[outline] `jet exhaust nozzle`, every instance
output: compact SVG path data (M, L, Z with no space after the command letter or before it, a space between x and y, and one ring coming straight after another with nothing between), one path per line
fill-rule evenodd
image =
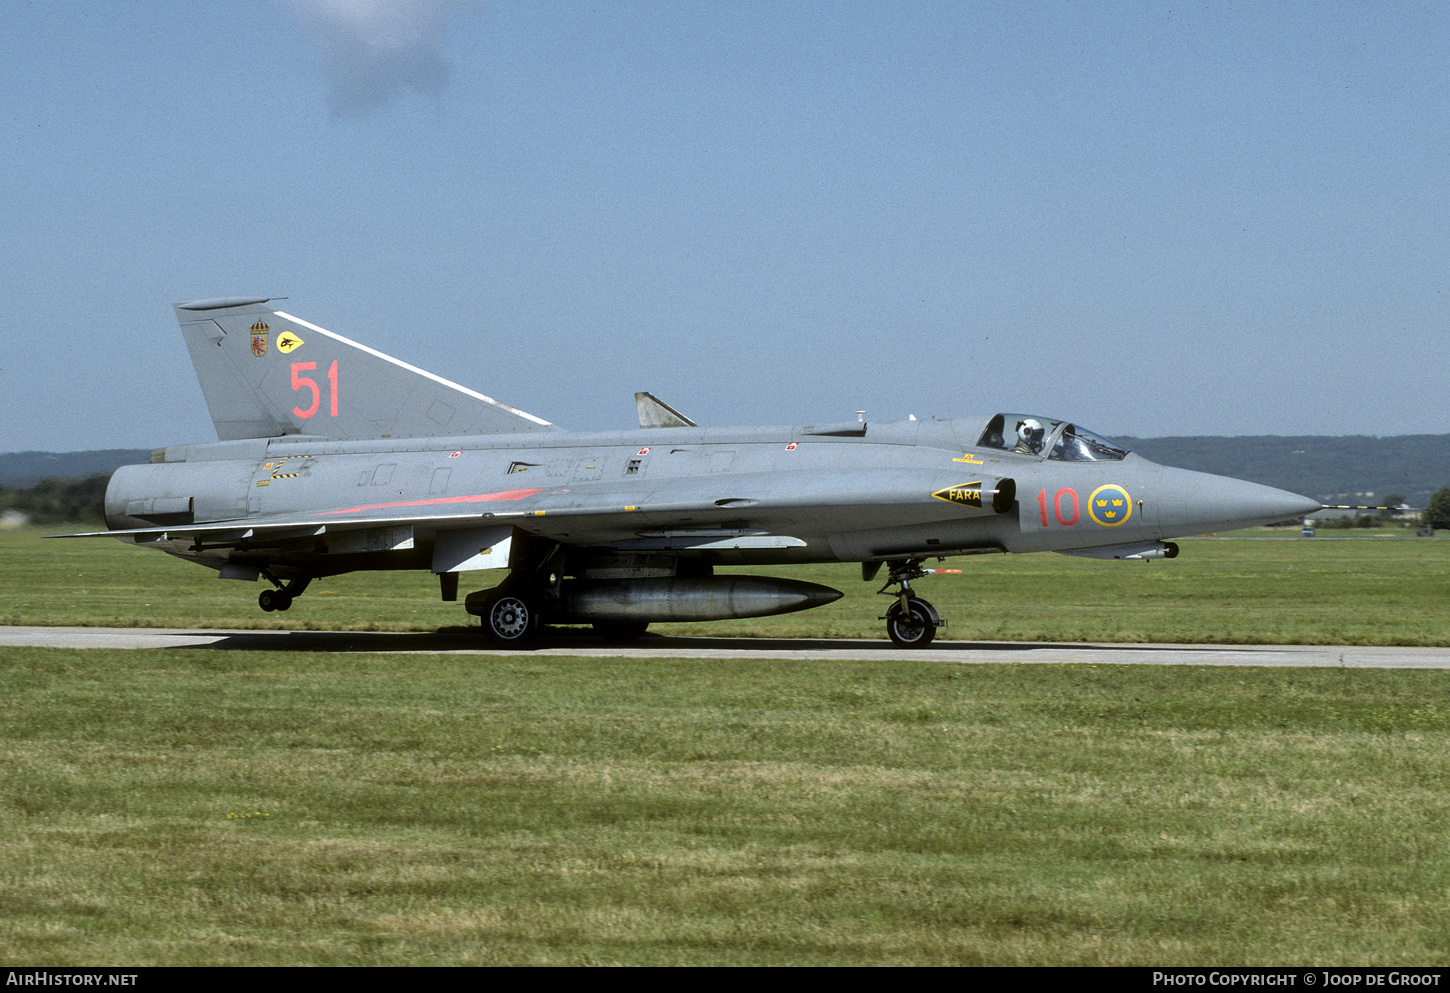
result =
M1004 478L998 480L992 496L991 505L998 514L1005 513L1011 509L1016 500L1016 484L1013 478Z
M666 578L623 580L569 580L563 584L560 620L582 622L629 621L641 622L698 621L768 616L809 609L831 603L843 596L842 592L826 586L794 580L746 576L725 576L698 578Z

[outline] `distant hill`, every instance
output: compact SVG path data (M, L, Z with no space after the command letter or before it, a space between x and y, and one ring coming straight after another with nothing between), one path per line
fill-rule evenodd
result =
M1382 438L1366 436L1297 436L1115 438L1131 450L1161 464L1239 478L1296 492L1331 503L1373 503L1392 493L1402 494L1413 507L1424 508L1435 490L1450 486L1450 435L1413 435ZM0 454L0 486L13 489L29 488L46 478L78 479L111 472L121 465L150 462L150 449L121 449L69 453L27 452Z
M99 474L109 474L122 465L150 462L150 449L117 449L62 453L32 451L0 454L0 487L11 489L29 488L48 478L69 479L80 479Z
M1450 486L1450 435L1415 435L1380 438L1365 436L1313 436L1175 437L1144 439L1119 437L1115 439L1141 456L1166 465L1234 477L1299 493L1330 503L1374 503L1392 493L1403 495L1412 507L1425 508L1433 491Z

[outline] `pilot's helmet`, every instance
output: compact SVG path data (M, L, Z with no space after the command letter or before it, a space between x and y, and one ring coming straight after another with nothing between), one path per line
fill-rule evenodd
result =
M1032 418L1027 418L1017 423L1016 430L1020 440L1027 442L1034 451L1039 451L1043 440L1044 430L1040 422Z

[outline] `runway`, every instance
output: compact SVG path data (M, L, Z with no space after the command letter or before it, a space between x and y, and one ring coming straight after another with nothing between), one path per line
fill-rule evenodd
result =
M1115 664L1450 669L1450 648L1401 647L1055 643L940 641L925 649L900 650L885 640L678 638L651 634L631 646L605 646L586 632L554 632L526 654L537 656L727 659L931 661L965 664ZM0 627L0 649L23 646L93 649L191 649L363 653L518 655L520 651L489 649L474 633L398 633L49 627Z

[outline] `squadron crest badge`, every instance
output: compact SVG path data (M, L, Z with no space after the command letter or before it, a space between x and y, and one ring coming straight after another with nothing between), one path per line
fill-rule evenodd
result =
M266 355L268 345L269 325L261 320L252 325L250 329L252 338L251 349L254 356L261 357Z

